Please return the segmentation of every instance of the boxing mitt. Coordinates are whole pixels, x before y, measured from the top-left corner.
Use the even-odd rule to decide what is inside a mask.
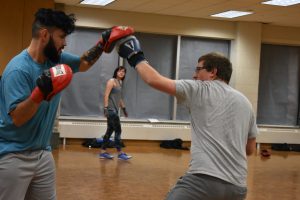
[[[96,59],[101,55],[103,51],[107,53],[110,53],[113,49],[117,41],[134,33],[134,29],[132,27],[122,26],[115,26],[111,28],[106,30],[101,33],[101,37],[97,44],[89,50],[84,58],[86,60],[90,62]]]
[[[134,36],[129,36],[125,38],[124,38],[118,42],[118,52],[121,57],[126,58],[128,62],[131,66],[135,68],[137,64],[143,61],[146,61],[142,50],[141,49],[140,44],[136,37]]]
[[[43,100],[50,101],[52,97],[64,89],[71,82],[72,78],[72,70],[68,65],[64,64],[59,64],[47,70],[46,70],[40,75],[36,81],[37,86],[36,86],[31,94],[30,98],[36,103],[39,103],[43,101]]]

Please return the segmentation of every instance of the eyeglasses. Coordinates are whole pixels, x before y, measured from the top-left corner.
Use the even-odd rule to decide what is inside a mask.
[[[206,68],[204,67],[196,67],[195,70],[195,72],[198,72]]]

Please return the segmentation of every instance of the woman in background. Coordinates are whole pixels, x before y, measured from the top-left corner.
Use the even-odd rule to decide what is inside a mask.
[[[128,155],[122,151],[121,140],[121,131],[122,133],[119,114],[119,108],[121,107],[126,118],[128,115],[122,97],[122,84],[126,74],[126,70],[123,66],[119,66],[121,67],[116,68],[114,72],[113,77],[107,81],[106,87],[104,95],[104,115],[107,119],[107,129],[103,139],[103,143],[100,155],[98,156],[102,159],[113,159],[114,156],[107,152],[107,148],[109,144],[109,140],[113,132],[115,132],[115,136],[114,140],[115,142],[115,146],[118,152],[118,159],[127,160],[133,157]]]

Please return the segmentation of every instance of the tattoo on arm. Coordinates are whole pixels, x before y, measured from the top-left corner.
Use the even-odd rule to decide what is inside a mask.
[[[97,44],[86,52],[84,53],[83,58],[85,60],[89,63],[92,64],[96,62],[101,55],[103,51],[102,45],[101,44]]]

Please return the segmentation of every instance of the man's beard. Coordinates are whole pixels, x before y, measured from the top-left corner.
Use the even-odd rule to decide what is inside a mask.
[[[44,49],[44,55],[52,62],[56,64],[58,63],[60,59],[60,55],[56,49],[52,36],[51,35],[48,43]]]

